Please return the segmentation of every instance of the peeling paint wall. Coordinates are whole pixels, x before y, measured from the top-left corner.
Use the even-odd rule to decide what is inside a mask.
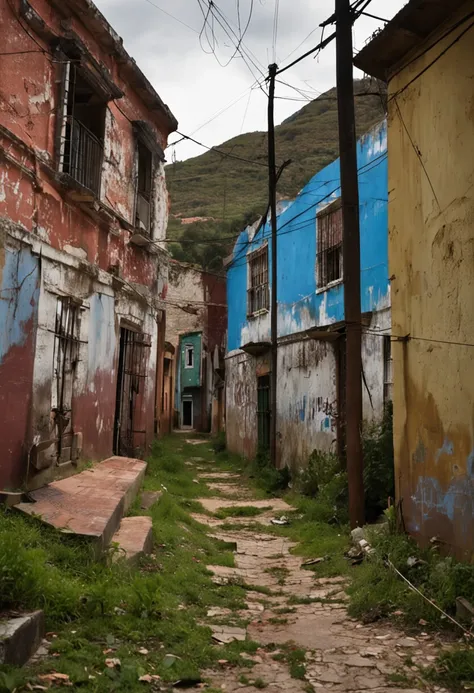
[[[336,450],[341,412],[338,380],[339,340],[329,342],[309,339],[305,330],[328,327],[344,321],[344,290],[342,282],[320,290],[317,281],[317,213],[340,196],[339,159],[313,176],[294,201],[286,201],[278,206],[278,336],[277,453],[279,465],[287,465],[295,469],[304,465],[313,449]],[[358,141],[361,242],[361,300],[363,313],[371,315],[369,328],[363,337],[362,356],[365,377],[363,383],[364,417],[370,420],[382,416],[384,401],[384,355],[382,334],[390,334],[390,291],[388,265],[387,133],[386,124],[381,123]],[[226,375],[227,435],[229,449],[247,456],[254,456],[257,446],[256,409],[258,360],[240,350],[251,343],[260,344],[270,341],[270,311],[262,312],[254,317],[247,317],[248,254],[271,241],[268,220],[256,234],[255,227],[248,227],[239,235],[227,273],[228,311],[228,346]],[[269,252],[269,274],[271,278],[271,256]]]
[[[392,314],[394,335],[412,335],[408,341],[394,343],[394,433],[397,493],[407,530],[426,544],[433,535],[439,537],[445,548],[461,558],[470,558],[474,550],[474,373],[473,365],[474,323],[473,279],[474,255],[474,162],[465,145],[474,137],[474,111],[472,95],[473,28],[446,51],[448,47],[464,29],[464,24],[446,38],[429,37],[435,48],[428,50],[420,43],[419,50],[424,52],[389,82],[389,93],[395,94],[421,72],[420,77],[393,101],[389,100],[389,190],[389,251],[392,280]],[[468,2],[451,21],[454,26],[473,6]],[[440,37],[446,33],[448,26],[439,28]]]
[[[146,349],[146,378],[137,399],[135,421],[137,450],[145,450],[154,436],[158,327],[168,286],[168,255],[163,243],[168,219],[168,200],[163,164],[157,152],[166,147],[168,134],[176,128],[173,117],[124,51],[121,42],[93,5],[85,0],[66,0],[60,5],[49,0],[14,1],[0,5],[0,32],[6,63],[0,74],[0,293],[0,439],[5,443],[0,474],[0,488],[38,485],[68,470],[58,466],[54,448],[48,445],[55,435],[53,379],[54,336],[58,298],[71,297],[78,305],[78,360],[73,374],[71,426],[82,456],[94,460],[112,454],[117,391],[117,373],[121,326],[149,335],[151,346]],[[96,197],[84,194],[59,175],[56,135],[61,92],[61,75],[64,59],[53,53],[51,46],[66,39],[82,45],[84,66],[113,87],[117,96],[105,105],[104,148],[100,192]],[[133,122],[145,123],[157,148],[153,155],[151,236],[155,244],[143,246],[134,245],[137,166],[137,138]],[[35,39],[36,45],[22,27],[21,21]]]
[[[202,374],[201,392],[194,397],[199,399],[199,406],[195,405],[196,419],[196,427],[202,430],[210,430],[213,401],[218,395],[216,388],[218,379],[213,362],[214,351],[216,347],[223,352],[225,345],[225,338],[227,326],[226,285],[225,277],[202,270],[192,265],[171,260],[169,264],[169,282],[167,292],[166,340],[176,350],[173,397],[170,403],[172,417],[176,427],[180,426],[182,397],[184,385],[181,378],[182,363],[180,345],[182,336],[198,332],[202,335],[202,362],[199,369]]]

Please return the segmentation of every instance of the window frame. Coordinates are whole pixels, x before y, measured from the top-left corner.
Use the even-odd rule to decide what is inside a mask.
[[[153,234],[154,216],[153,200],[154,188],[154,175],[155,165],[153,152],[139,135],[136,139],[136,174],[135,197],[135,204],[134,225],[137,231],[151,238]],[[139,200],[140,196],[149,206],[148,217],[148,227],[146,227],[144,222],[139,215]],[[147,183],[147,190],[141,190],[140,185],[141,160],[144,169],[149,169],[146,171]],[[145,154],[148,158],[148,162],[144,162]],[[141,221],[143,228],[140,224]]]
[[[269,262],[268,242],[247,255],[247,318],[253,318],[269,312],[270,304]],[[254,285],[252,281],[256,273],[252,274],[252,265],[258,262],[262,257],[264,260],[260,272],[264,281]],[[255,307],[256,299],[255,297],[258,290],[263,298],[258,299],[264,304],[259,307]]]
[[[326,291],[333,287],[343,283],[344,277],[343,244],[342,198],[339,197],[316,213],[316,292],[319,293]],[[327,256],[335,251],[339,251],[339,256],[338,260],[339,266],[338,278],[329,279],[328,261]],[[340,215],[339,225],[332,229],[327,224],[325,228],[322,227],[322,220],[326,220],[336,214]],[[333,242],[328,238],[332,232],[335,239]],[[334,259],[331,264],[334,268],[335,264]],[[339,236],[340,240],[336,237]]]
[[[185,357],[184,362],[185,360],[184,367],[186,369],[193,369],[195,365],[194,350],[195,348],[193,344],[185,344],[184,347],[184,353]],[[191,356],[191,363],[192,364],[188,365],[188,357],[189,353]]]

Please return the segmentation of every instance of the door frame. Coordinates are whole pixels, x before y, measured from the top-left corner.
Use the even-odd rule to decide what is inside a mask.
[[[192,397],[183,397],[181,403],[181,428],[187,430],[192,430],[194,427],[194,402]],[[191,425],[184,425],[184,403],[191,403]]]

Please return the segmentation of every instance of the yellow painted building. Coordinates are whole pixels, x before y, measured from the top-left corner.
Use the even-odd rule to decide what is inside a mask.
[[[449,551],[466,560],[474,556],[474,0],[411,0],[357,56],[354,62],[362,71],[388,82],[389,231],[389,264],[391,280],[394,387],[394,434],[397,498],[406,529],[424,543],[437,536]]]

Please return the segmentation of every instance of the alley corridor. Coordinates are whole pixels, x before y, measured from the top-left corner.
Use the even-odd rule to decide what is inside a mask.
[[[283,535],[281,528],[271,522],[293,517],[295,509],[280,498],[258,499],[241,475],[220,469],[211,458],[195,457],[186,464],[195,468],[197,478],[210,489],[212,496],[198,499],[207,513],[194,513],[194,519],[208,526],[212,536],[234,548],[235,567],[208,565],[216,585],[242,584],[248,587],[245,609],[234,612],[228,609],[209,608],[205,622],[211,626],[216,642],[251,639],[260,645],[255,654],[242,654],[252,668],[231,667],[222,659],[219,667],[205,672],[204,677],[214,688],[232,692],[249,693],[268,686],[269,690],[290,693],[313,690],[323,693],[331,691],[374,691],[380,693],[425,689],[426,683],[419,679],[418,667],[430,667],[440,644],[426,632],[411,638],[387,623],[365,625],[348,616],[346,608],[345,577],[319,577],[303,565],[305,561],[293,553],[296,544]],[[446,690],[435,686],[437,692]]]

